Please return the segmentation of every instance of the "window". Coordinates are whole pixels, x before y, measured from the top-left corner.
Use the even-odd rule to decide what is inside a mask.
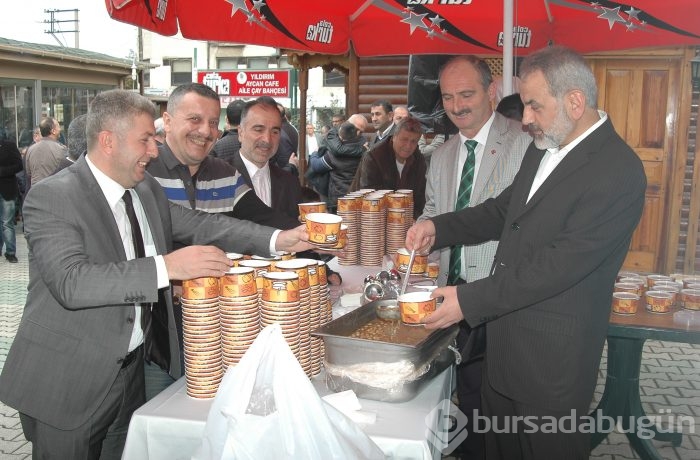
[[[171,66],[171,85],[176,86],[192,82],[192,63],[191,59],[163,59],[163,65]]]
[[[345,87],[345,81],[346,77],[344,73],[340,71],[336,70],[329,71],[331,72],[324,71],[323,81],[323,85],[327,87]]]
[[[34,124],[34,87],[33,82],[9,81],[11,80],[0,81],[0,141],[11,141],[17,143],[19,148],[25,148],[32,143],[32,132]]]
[[[268,57],[252,57],[247,59],[247,64],[249,69],[268,69],[269,59]]]
[[[238,65],[239,61],[237,57],[223,57],[221,58],[217,58],[217,69],[224,70],[234,70],[238,69]]]
[[[282,55],[278,61],[278,67],[281,69],[293,69],[293,67],[288,61],[288,57],[289,56],[285,55],[283,57]]]

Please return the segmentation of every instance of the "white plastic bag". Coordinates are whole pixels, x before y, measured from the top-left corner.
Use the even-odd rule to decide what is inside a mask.
[[[208,416],[202,443],[193,460],[293,459],[381,459],[386,458],[380,448],[353,422],[320,398],[283,338],[279,324],[273,324],[262,331],[236,367],[229,368],[223,379]]]

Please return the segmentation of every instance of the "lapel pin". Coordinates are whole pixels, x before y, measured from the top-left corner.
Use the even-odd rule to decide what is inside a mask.
[[[494,155],[496,152],[495,148],[494,150],[493,148],[490,153],[492,154],[490,155]]]

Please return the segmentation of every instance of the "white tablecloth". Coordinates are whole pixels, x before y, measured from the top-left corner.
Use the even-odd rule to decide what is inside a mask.
[[[452,366],[429,382],[411,401],[400,403],[388,403],[361,399],[362,411],[375,412],[377,416],[375,424],[363,426],[363,430],[371,437],[390,459],[440,459],[441,453],[427,437],[432,433],[446,432],[445,418],[438,415],[447,413],[453,386],[454,374]],[[212,400],[198,400],[187,396],[184,377],[135,412],[130,423],[123,460],[168,460],[189,459],[198,447]],[[322,379],[317,378],[312,381],[321,396],[330,393]]]

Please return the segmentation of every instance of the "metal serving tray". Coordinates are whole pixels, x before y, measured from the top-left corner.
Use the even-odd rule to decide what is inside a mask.
[[[325,349],[325,360],[330,365],[326,367],[326,384],[333,391],[343,391],[351,389],[361,398],[383,401],[400,402],[412,399],[427,382],[455,361],[455,353],[447,347],[453,343],[458,331],[457,325],[444,329],[435,330],[417,345],[398,344],[351,337],[348,335],[376,318],[376,306],[395,305],[396,300],[375,300],[337,319],[314,331],[311,335],[323,338]],[[418,368],[425,365],[427,371],[413,380],[406,380],[400,385],[389,390],[370,385],[365,381],[352,379],[343,373],[335,372],[339,367],[365,363],[395,363],[403,360],[408,361]]]

